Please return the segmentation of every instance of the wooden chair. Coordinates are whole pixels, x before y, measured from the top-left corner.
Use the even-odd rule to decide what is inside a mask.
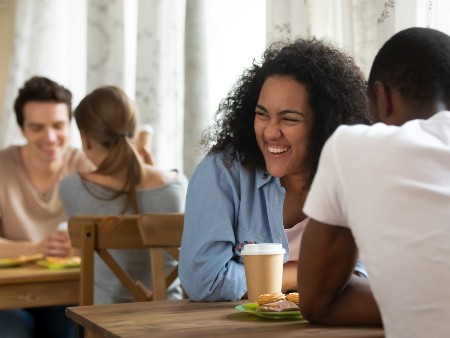
[[[166,281],[164,270],[164,258],[159,249],[167,248],[168,252],[178,260],[178,249],[173,250],[180,245],[184,214],[147,214],[143,215],[126,215],[114,216],[80,215],[71,217],[68,223],[69,233],[73,247],[81,250],[80,300],[78,305],[93,305],[94,267],[94,253],[96,252],[121,282],[136,301],[147,301],[159,299],[165,299],[165,290],[161,291],[162,285],[170,285],[177,276],[177,269],[168,276]],[[144,249],[148,247],[150,251],[152,282],[155,290],[150,290],[140,281],[133,280],[120,266],[108,250],[113,249]]]
[[[179,248],[181,244],[182,232],[183,232],[184,214],[160,214],[154,213],[152,214],[145,214],[141,215],[138,221],[138,226],[142,241],[149,250],[150,260],[151,264],[152,292],[150,296],[153,300],[162,300],[166,299],[166,290],[178,276],[178,265],[166,275],[165,271],[164,252],[169,253],[175,260],[179,261]]]

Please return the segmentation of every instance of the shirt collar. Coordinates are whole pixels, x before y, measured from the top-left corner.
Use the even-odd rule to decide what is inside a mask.
[[[278,178],[270,175],[266,168],[257,168],[256,171],[256,178],[257,188],[261,188],[264,185],[274,180],[278,180]]]

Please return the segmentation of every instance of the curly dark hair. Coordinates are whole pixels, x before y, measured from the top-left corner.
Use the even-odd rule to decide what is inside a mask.
[[[20,88],[18,96],[14,103],[14,108],[18,125],[23,129],[24,117],[24,111],[23,111],[25,104],[32,101],[43,102],[65,103],[68,107],[69,119],[70,120],[72,116],[72,94],[68,89],[45,77],[39,76],[34,76],[25,82],[22,88]]]
[[[234,150],[225,161],[239,160],[248,170],[257,167],[265,168],[264,158],[258,146],[254,129],[255,110],[262,85],[267,78],[273,76],[291,76],[308,89],[310,100],[310,105],[314,112],[314,116],[305,163],[311,176],[306,184],[310,185],[317,169],[321,150],[325,142],[338,126],[344,124],[367,124],[371,123],[366,93],[367,85],[364,74],[356,64],[353,58],[326,40],[299,38],[293,41],[285,40],[276,42],[267,48],[263,54],[260,64],[254,61],[252,66],[245,70],[226,98],[222,100],[215,115],[215,123],[202,134],[201,143],[204,150],[210,153],[220,152],[230,148]]]
[[[372,100],[376,96],[373,89],[373,84],[378,80],[382,82],[387,86],[396,88],[404,98],[416,103],[425,102],[430,102],[440,99],[450,106],[450,36],[442,32],[430,28],[412,27],[399,32],[392,37],[382,46],[374,60],[369,77],[369,96]]]

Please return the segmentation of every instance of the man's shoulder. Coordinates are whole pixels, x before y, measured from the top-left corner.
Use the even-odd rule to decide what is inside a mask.
[[[389,126],[385,124],[381,123],[377,123],[372,125],[364,125],[360,124],[356,125],[340,125],[330,138],[332,140],[335,142],[352,142],[368,140],[368,141],[386,137],[386,135],[393,133],[398,127],[393,126]]]
[[[8,147],[1,150],[0,151],[0,161],[2,164],[0,167],[0,171],[13,169],[19,167],[17,166],[22,166],[22,162],[20,161],[20,157],[19,152],[20,146],[14,145],[10,146],[8,146]]]
[[[13,157],[18,156],[20,146],[16,145],[11,145],[7,147],[0,150],[0,158]]]
[[[66,149],[65,156],[65,160],[64,162],[68,169],[69,173],[74,171],[83,172],[89,171],[93,169],[93,165],[87,158],[82,149],[70,146]]]
[[[77,148],[72,146],[68,146],[66,150],[65,155],[68,160],[73,159],[77,159],[83,157],[85,158],[85,156],[82,150],[82,149]]]

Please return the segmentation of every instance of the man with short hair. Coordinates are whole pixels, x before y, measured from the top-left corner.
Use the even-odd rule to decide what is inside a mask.
[[[59,183],[61,179],[77,171],[82,172],[92,167],[81,150],[68,146],[71,115],[72,94],[69,90],[49,79],[37,76],[28,80],[20,90],[14,105],[17,121],[27,142],[24,146],[10,146],[0,152],[0,258],[41,253],[48,256],[66,256],[70,254],[71,246],[67,234],[57,231],[58,224],[67,221],[58,193]],[[0,311],[0,329],[2,337],[27,337],[40,336],[61,338],[72,336],[73,327],[65,316],[63,307],[51,307],[21,310]]]
[[[370,108],[380,123],[369,126],[342,126],[331,136],[322,152],[319,167],[303,210],[311,219],[304,233],[299,262],[298,278],[301,312],[310,322],[346,325],[383,324],[387,338],[447,337],[450,329],[450,111],[450,36],[436,30],[416,27],[401,31],[388,40],[376,55],[368,81]],[[356,278],[351,274],[358,255],[367,268],[370,279]]]

